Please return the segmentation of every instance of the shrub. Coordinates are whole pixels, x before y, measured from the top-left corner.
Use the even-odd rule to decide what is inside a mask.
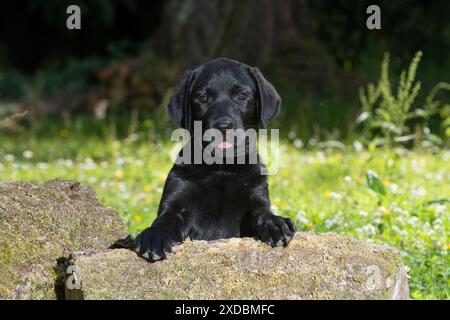
[[[427,126],[430,117],[438,113],[444,104],[435,98],[440,89],[450,90],[450,84],[446,83],[439,83],[432,89],[430,93],[425,99],[421,107],[414,108],[414,103],[421,89],[421,82],[415,80],[416,76],[416,72],[422,57],[422,52],[418,51],[409,66],[408,70],[402,70],[396,94],[393,93],[392,85],[389,76],[389,54],[385,53],[381,67],[381,76],[377,85],[369,83],[366,88],[360,88],[359,93],[360,100],[363,110],[357,119],[357,123],[362,125],[365,137],[371,142],[377,144],[391,145],[416,140],[425,135],[426,137],[431,138],[437,143],[443,142],[435,136],[432,136]],[[412,132],[412,127],[411,123],[414,123],[419,130]]]

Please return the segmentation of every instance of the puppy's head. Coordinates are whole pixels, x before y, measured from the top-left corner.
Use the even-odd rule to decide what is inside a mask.
[[[211,61],[193,70],[188,71],[174,91],[168,106],[169,117],[178,125],[192,132],[194,121],[202,121],[202,130],[217,129],[224,133],[230,130],[255,128],[265,128],[267,124],[277,116],[280,110],[281,100],[273,86],[266,80],[258,69],[226,58],[220,58]]]

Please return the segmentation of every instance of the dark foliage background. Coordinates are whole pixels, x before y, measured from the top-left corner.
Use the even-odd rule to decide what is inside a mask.
[[[335,130],[345,137],[360,109],[357,97],[357,88],[369,81],[377,79],[382,54],[387,51],[391,52],[393,73],[408,64],[415,52],[422,49],[425,56],[417,77],[422,80],[426,93],[436,82],[448,80],[450,72],[450,28],[448,16],[450,5],[448,1],[403,0],[395,1],[376,1],[382,12],[382,30],[368,30],[365,25],[367,16],[365,9],[374,1],[248,0],[243,1],[195,0],[146,1],[142,0],[48,1],[24,0],[3,2],[0,14],[0,100],[5,101],[18,101],[18,109],[29,110],[36,115],[55,113],[62,114],[93,113],[100,106],[107,105],[108,113],[129,112],[135,109],[144,112],[158,108],[171,87],[175,85],[183,71],[218,56],[226,56],[260,67],[277,86],[284,97],[285,107],[280,120],[288,122],[294,120],[303,136],[313,135],[317,128],[328,133]],[[65,23],[67,18],[66,7],[71,4],[80,5],[82,13],[82,29],[78,31],[67,30]]]

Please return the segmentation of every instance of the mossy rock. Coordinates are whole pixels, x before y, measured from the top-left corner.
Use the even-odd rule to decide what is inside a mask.
[[[233,239],[213,241],[187,241],[174,248],[174,252],[167,260],[151,264],[137,256],[134,252],[123,249],[108,249],[117,240],[126,236],[126,226],[115,211],[101,205],[92,189],[73,182],[56,180],[40,185],[23,182],[0,184],[0,299],[53,299],[57,298],[86,299],[408,299],[408,281],[398,252],[390,247],[377,245],[330,233],[319,235],[298,232],[287,248],[273,248],[252,239]]]
[[[174,248],[174,252],[168,259],[161,262],[149,263],[132,252],[124,249],[113,250],[97,253],[77,253],[72,255],[70,262],[70,288],[66,286],[66,298],[73,299],[408,299],[408,282],[403,265],[397,251],[389,247],[377,245],[330,233],[319,235],[298,232],[287,248],[272,248],[260,242],[249,238],[212,241],[187,241]]]
[[[115,210],[105,207],[98,201],[92,188],[82,186],[78,183],[69,181],[55,180],[41,185],[25,182],[0,183],[0,299],[48,299],[63,298],[64,290],[64,271],[65,267],[56,261],[62,261],[72,252],[90,250],[105,250],[118,239],[126,235],[126,226]]]

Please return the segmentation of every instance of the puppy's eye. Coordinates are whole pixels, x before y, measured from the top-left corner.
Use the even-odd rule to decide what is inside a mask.
[[[249,94],[243,91],[239,92],[237,95],[237,99],[242,101],[247,99],[249,95],[247,95]]]
[[[208,103],[208,95],[206,94],[202,94],[197,97],[199,98],[197,98],[200,103],[204,104]]]

